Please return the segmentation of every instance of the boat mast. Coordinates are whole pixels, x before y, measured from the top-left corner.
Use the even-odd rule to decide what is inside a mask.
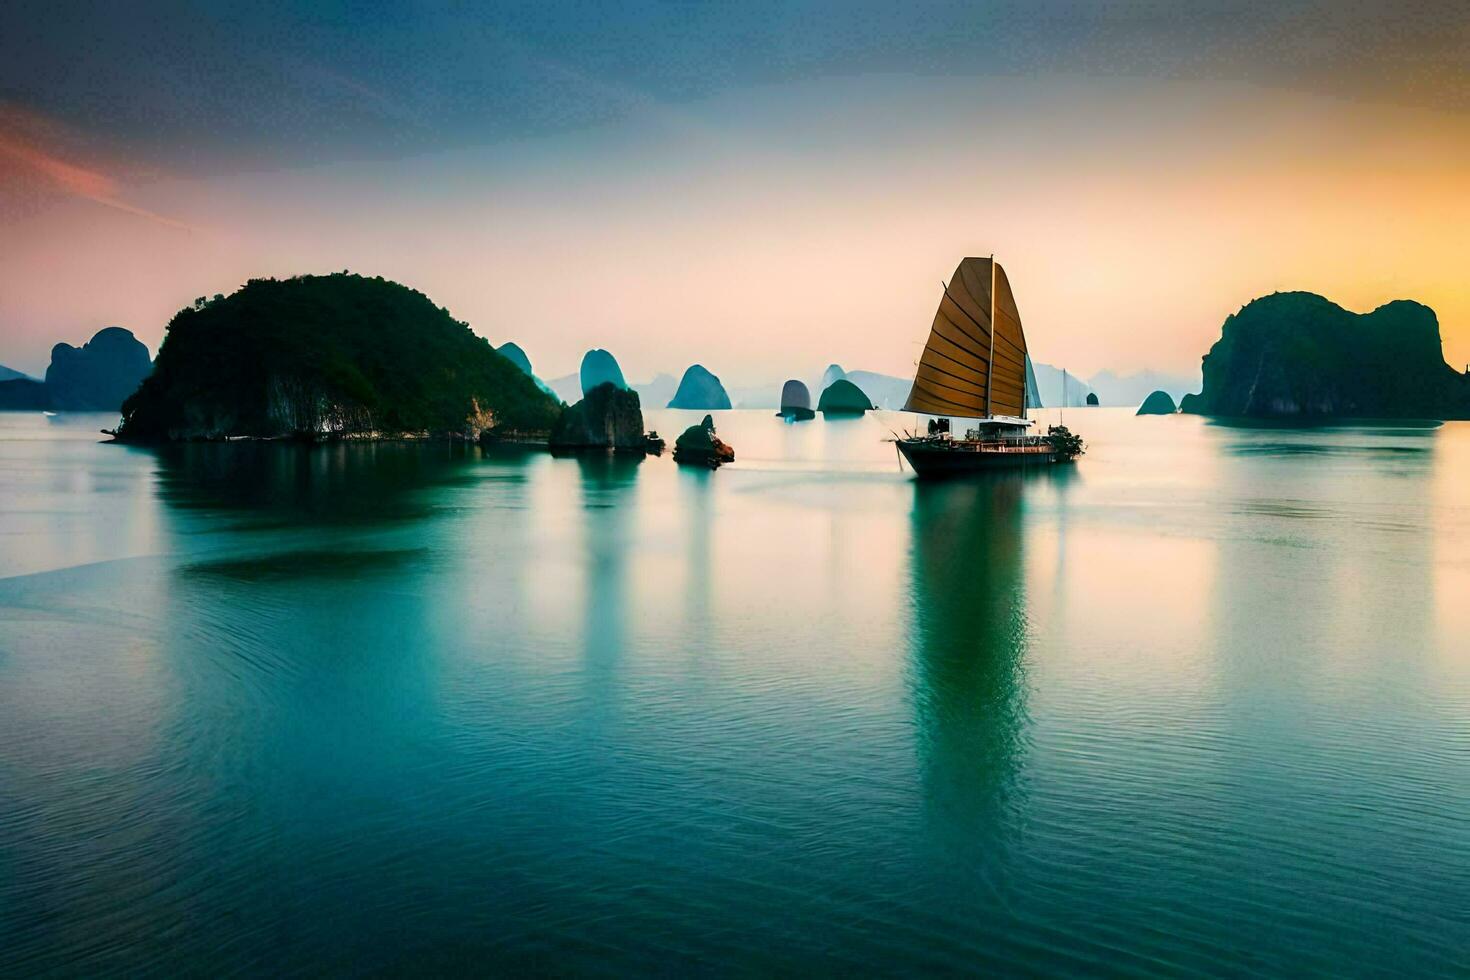
[[[996,271],[994,253],[990,255],[991,267],[990,304],[990,333],[989,354],[987,364],[986,393],[986,415],[988,419],[993,417],[991,401],[994,349],[995,344],[996,280]]]

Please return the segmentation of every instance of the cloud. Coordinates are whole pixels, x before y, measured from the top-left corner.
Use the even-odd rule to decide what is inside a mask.
[[[7,189],[0,197],[0,209],[9,210],[26,201],[34,203],[35,198],[58,195],[81,199],[181,230],[193,231],[189,225],[130,203],[123,198],[123,182],[117,176],[69,161],[49,146],[62,131],[61,127],[41,117],[10,106],[0,105],[0,183]]]

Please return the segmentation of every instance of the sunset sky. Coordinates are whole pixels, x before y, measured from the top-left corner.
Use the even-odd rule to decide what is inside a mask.
[[[608,346],[635,381],[699,361],[733,384],[812,374],[828,363],[906,375],[925,337],[941,286],[962,255],[996,253],[1012,279],[1035,358],[1088,374],[1102,369],[1194,372],[1228,312],[1273,289],[1311,289],[1360,312],[1396,298],[1416,298],[1437,310],[1451,364],[1470,359],[1470,14],[1454,3],[874,3],[386,4],[34,3],[0,4],[0,364],[40,374],[56,341],[79,343],[106,324],[127,326],[155,351],[169,316],[196,296],[231,291],[249,278],[348,269],[412,284],[496,343],[517,340],[545,377],[571,372],[587,347]]]

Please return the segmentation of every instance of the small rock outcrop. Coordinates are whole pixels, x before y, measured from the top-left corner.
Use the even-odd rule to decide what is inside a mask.
[[[812,419],[815,414],[811,406],[811,398],[807,386],[800,380],[793,379],[785,382],[781,394],[778,416],[790,421],[802,421]]]
[[[1154,390],[1142,403],[1136,413],[1138,415],[1171,415],[1176,413],[1177,407],[1171,395],[1163,390]]]
[[[853,415],[865,413],[874,407],[862,390],[846,379],[838,379],[822,391],[817,410],[826,415]]]
[[[1145,369],[1126,375],[1119,375],[1106,369],[1089,378],[1087,382],[1100,399],[1105,397],[1109,405],[1139,405],[1154,390],[1163,390],[1177,401],[1189,392],[1200,390],[1200,380],[1196,377],[1172,374],[1150,369]]]
[[[584,397],[594,389],[604,384],[610,383],[621,389],[629,389],[618,363],[611,353],[604,349],[594,349],[588,351],[584,356],[580,366],[579,376],[582,393]]]
[[[712,417],[707,414],[701,423],[688,427],[676,440],[673,456],[675,461],[679,464],[716,468],[723,463],[735,461],[734,449],[717,437]]]
[[[1254,300],[1224,322],[1221,336],[1203,360],[1203,391],[1183,397],[1181,410],[1187,413],[1242,417],[1308,418],[1345,417],[1470,419],[1470,378],[1444,363],[1438,320],[1431,309],[1413,301],[1393,301],[1366,314],[1355,314],[1314,293],[1288,291]]]
[[[570,452],[596,450],[610,450],[620,452],[644,452],[648,444],[644,429],[639,394],[610,382],[596,386],[581,400],[564,410],[549,439],[549,446],[552,450]]]
[[[1100,405],[1098,395],[1094,392],[1089,392],[1086,397],[1085,404],[1089,407],[1095,407]]]
[[[1172,416],[1180,407],[1175,405],[1175,398],[1166,391],[1155,391],[1150,394],[1138,408],[1138,414],[1142,416]]]
[[[678,409],[725,410],[732,408],[729,396],[718,378],[701,365],[695,364],[686,370],[673,397],[666,407]]]

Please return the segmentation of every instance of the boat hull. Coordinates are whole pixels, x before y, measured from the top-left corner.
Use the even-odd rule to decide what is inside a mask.
[[[920,478],[929,479],[956,477],[1000,470],[1048,466],[1063,460],[1060,454],[1054,451],[1024,452],[965,447],[963,443],[946,444],[932,440],[900,439],[897,444],[900,452]]]

